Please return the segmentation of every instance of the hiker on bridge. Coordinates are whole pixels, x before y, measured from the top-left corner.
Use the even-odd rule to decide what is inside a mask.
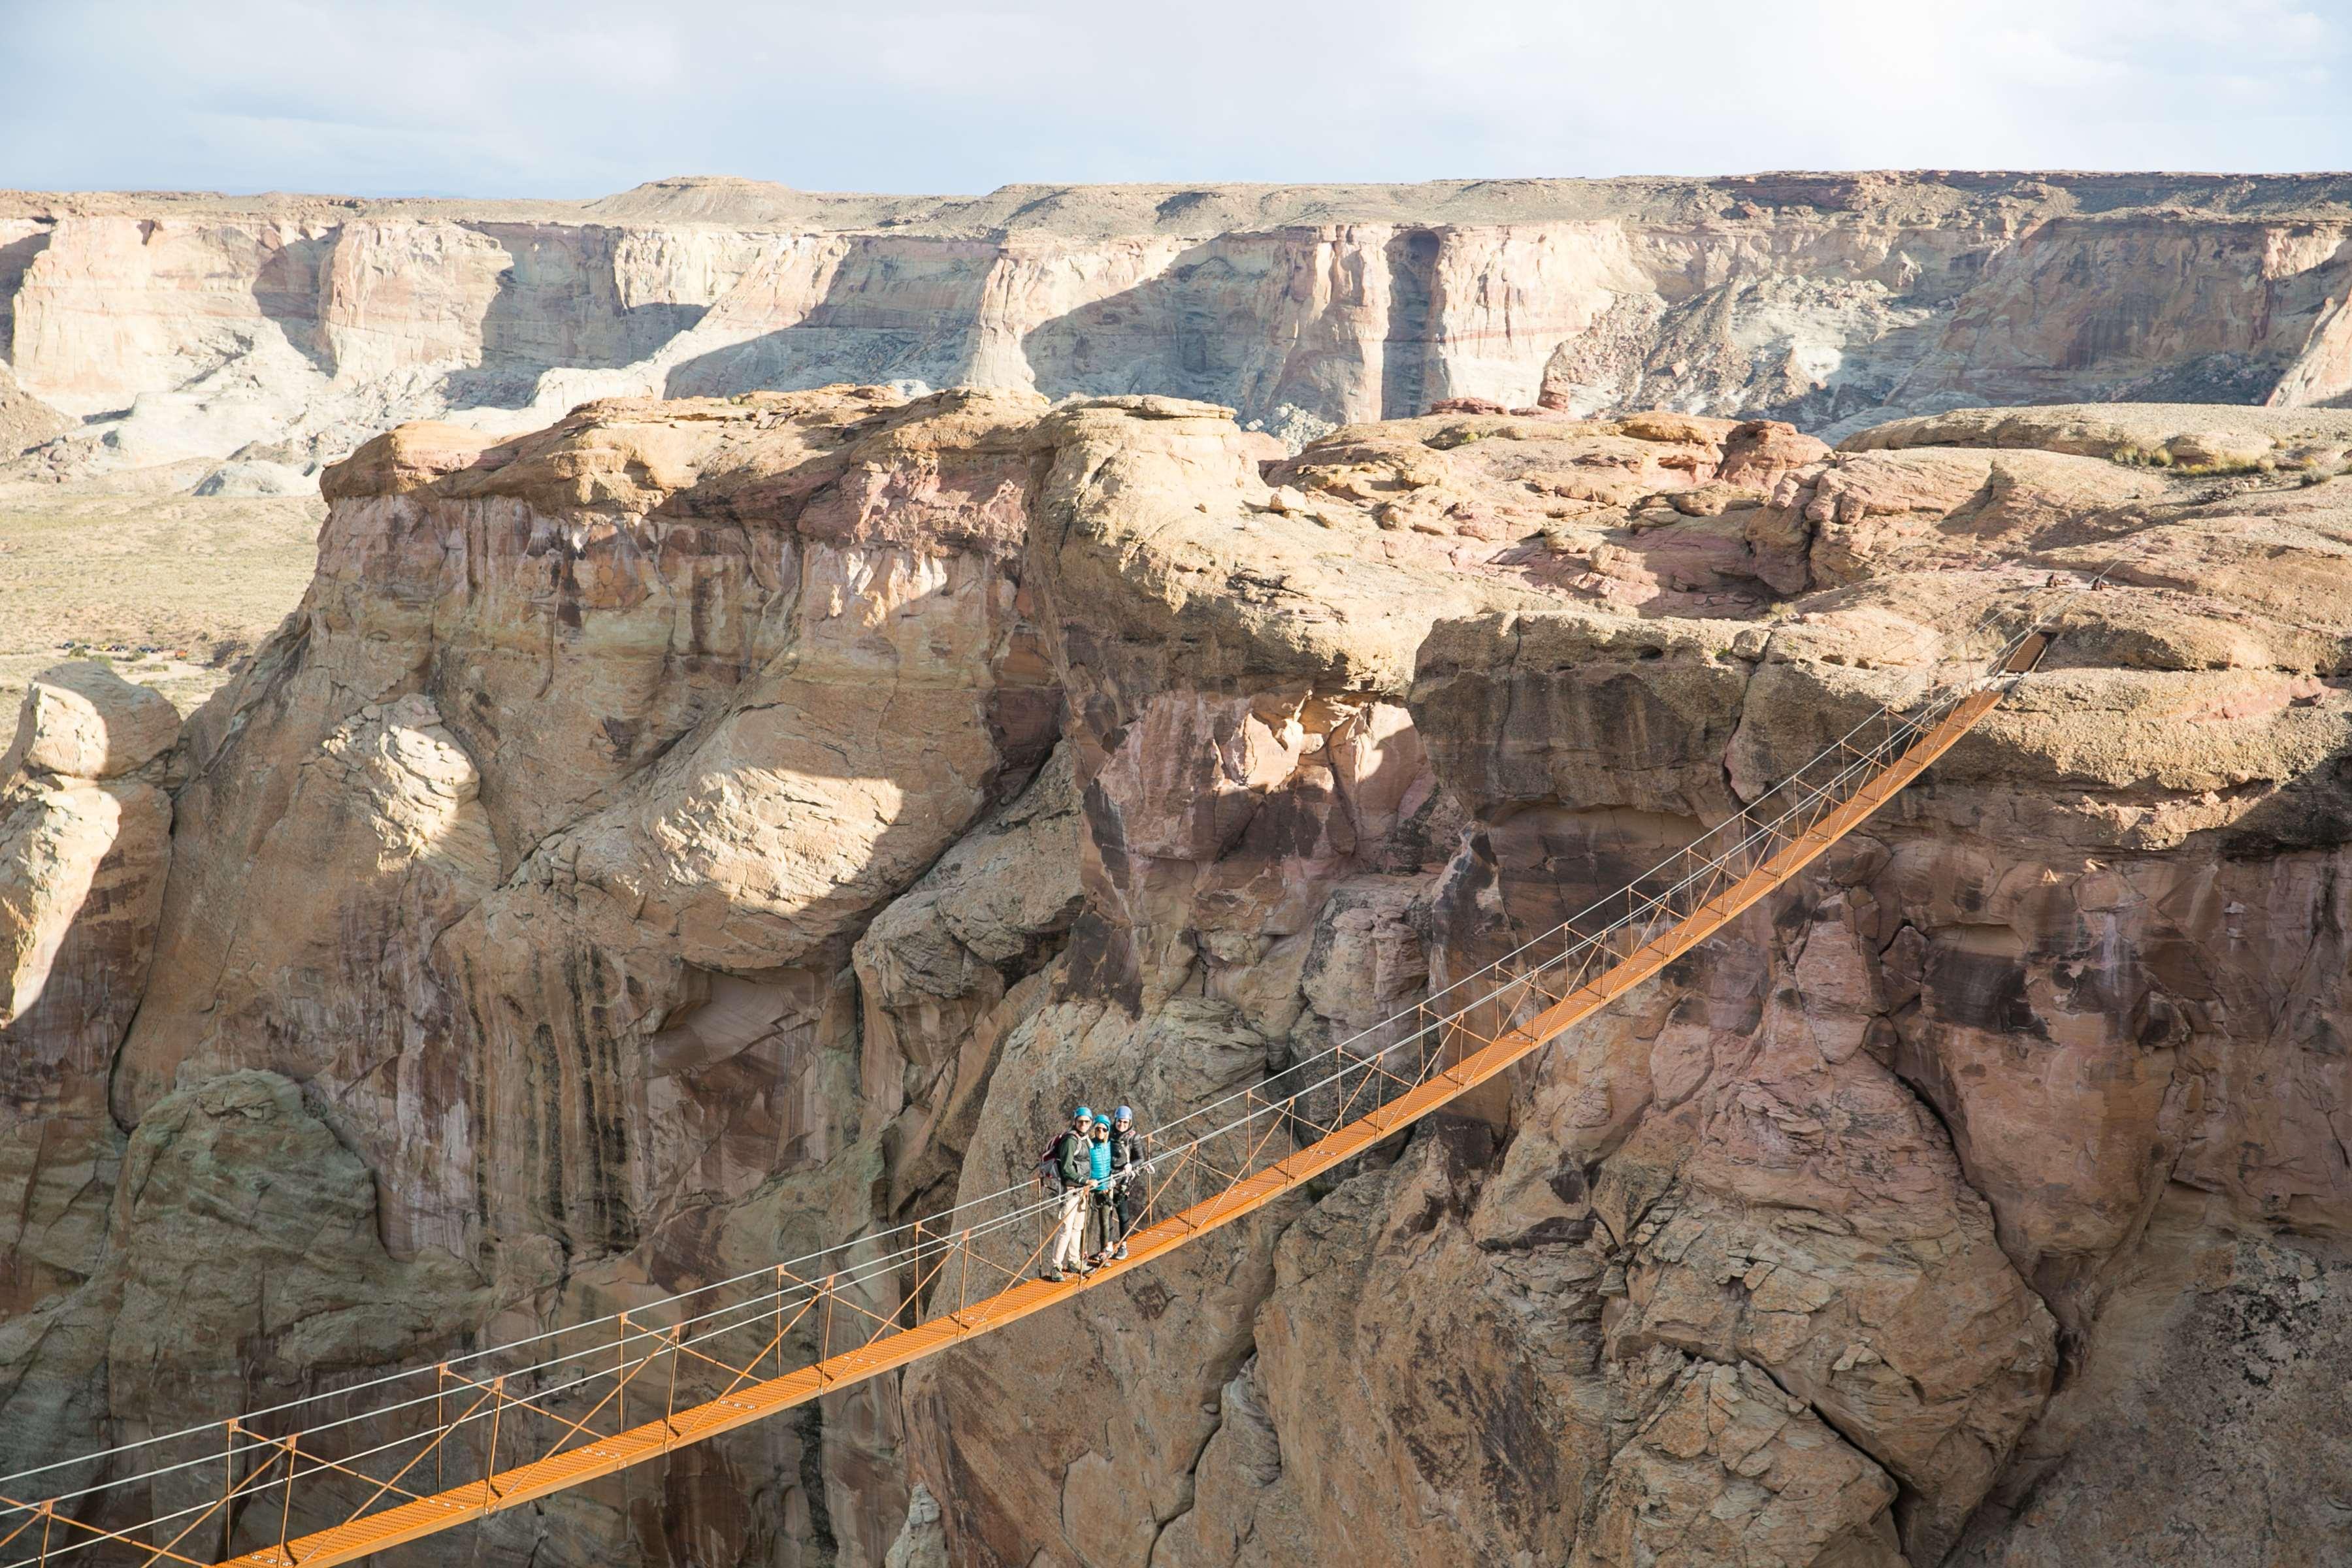
[[[1095,1119],[1090,1108],[1082,1105],[1073,1111],[1070,1127],[1058,1135],[1039,1164],[1039,1182],[1059,1196],[1055,1227],[1043,1279],[1059,1283],[1067,1268],[1085,1270],[1084,1246],[1092,1163],[1088,1150]]]
[[[1141,1206],[1142,1162],[1145,1157],[1144,1136],[1134,1126],[1132,1107],[1120,1104],[1108,1126],[1103,1145],[1108,1149],[1110,1175],[1109,1201],[1104,1207],[1104,1245],[1095,1261],[1120,1260],[1128,1257],[1127,1238],[1131,1233]]]
[[[1109,1142],[1111,1128],[1110,1117],[1098,1115],[1091,1131],[1088,1150],[1089,1161],[1090,1234],[1098,1243],[1088,1252],[1086,1261],[1089,1271],[1103,1264],[1114,1243],[1117,1226],[1113,1167]]]

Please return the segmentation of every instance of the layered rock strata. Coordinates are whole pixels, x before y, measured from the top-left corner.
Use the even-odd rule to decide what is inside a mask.
[[[0,353],[23,391],[0,390],[0,460],[45,442],[20,471],[55,477],[192,458],[236,459],[239,482],[293,483],[397,419],[457,415],[486,430],[535,429],[592,396],[709,395],[895,379],[1078,395],[1177,394],[1221,402],[1295,443],[1341,424],[1419,414],[1449,398],[1602,414],[1659,405],[1705,415],[1769,416],[1835,430],[1965,405],[2166,398],[2315,407],[2352,396],[2352,188],[2340,178],[1940,173],[1434,184],[1409,186],[1012,186],[980,198],[830,196],[743,181],[671,180],[585,205],[150,195],[0,195]]]
[[[2327,1464],[2348,1168],[2339,1135],[2352,753],[2350,414],[2219,409],[1953,411],[1828,445],[1773,422],[1454,410],[1339,429],[1295,456],[1212,405],[835,388],[724,399],[603,401],[526,437],[408,425],[331,471],[320,574],[300,610],[169,752],[106,682],[58,676],[20,740],[0,912],[21,954],[10,1049],[19,1145],[60,1148],[8,1166],[13,1318],[0,1335],[0,1468],[688,1288],[1018,1181],[1072,1098],[1117,1097],[1161,1120],[1376,1023],[1636,877],[1884,703],[1972,673],[2029,612],[2059,630],[2042,667],[1924,781],[1783,891],[1501,1083],[1309,1190],[1058,1312],[671,1462],[486,1524],[467,1551],[489,1559],[1126,1564],[1684,1561],[1831,1565],[2227,1561],[2249,1541],[2324,1556],[2334,1527],[2299,1483]],[[51,853],[77,780],[154,797],[142,827]],[[2224,1475],[2262,1518],[2163,1533],[2189,1465]],[[2152,1421],[2177,1436],[2158,1463],[2134,1436]]]

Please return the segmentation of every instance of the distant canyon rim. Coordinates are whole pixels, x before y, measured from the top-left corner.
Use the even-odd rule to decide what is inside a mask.
[[[1642,407],[1787,420],[1832,439],[1885,419],[1968,405],[2117,400],[2330,405],[2352,392],[2352,176],[1873,173],[1676,179],[1452,181],[1412,185],[1010,186],[979,198],[824,195],[735,178],[677,178],[580,203],[153,195],[0,195],[0,455],[17,475],[64,478],[209,459],[200,483],[232,495],[315,488],[316,470],[403,418],[444,417],[499,434],[542,426],[592,396],[713,395],[846,383],[987,386],[1062,396],[1152,393],[1220,403],[1293,445],[1348,422],[1412,416],[1454,397],[1591,415]]]

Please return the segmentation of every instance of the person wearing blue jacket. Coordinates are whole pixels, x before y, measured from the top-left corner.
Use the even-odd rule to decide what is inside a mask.
[[[1087,1184],[1095,1228],[1102,1243],[1086,1258],[1087,1270],[1101,1266],[1118,1238],[1118,1226],[1109,1119],[1097,1117],[1093,1123],[1087,1148],[1089,1177]]]

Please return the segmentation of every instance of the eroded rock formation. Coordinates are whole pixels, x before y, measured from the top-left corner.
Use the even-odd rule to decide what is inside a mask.
[[[2163,397],[2314,407],[2352,396],[2352,190],[2341,178],[1948,174],[1437,183],[1412,186],[1014,186],[979,198],[833,196],[737,180],[670,180],[584,205],[148,195],[0,195],[0,350],[22,392],[0,380],[0,461],[45,442],[16,471],[55,477],[199,458],[235,460],[223,483],[290,485],[397,419],[445,416],[505,434],[543,426],[592,396],[706,395],[896,379],[1073,395],[1166,393],[1218,401],[1295,443],[1345,423],[1411,416],[1458,398],[1589,414],[1653,407],[1786,420],[1831,432],[1969,405]]]
[[[92,1273],[104,1248],[106,1202],[121,1158],[122,1136],[106,1113],[106,1079],[148,976],[170,855],[171,805],[162,776],[179,719],[166,700],[94,664],[68,664],[47,671],[27,688],[11,749],[0,763],[0,1184],[8,1191],[11,1223],[0,1242],[0,1316],[12,1316]]]
[[[0,1468],[690,1287],[1018,1181],[1073,1097],[1129,1100],[1151,1121],[1255,1080],[1511,948],[1688,841],[1874,708],[1977,667],[2030,603],[2058,621],[2053,652],[1932,774],[1786,890],[1518,1072],[1335,1177],[1065,1310],[673,1460],[662,1478],[583,1489],[441,1550],[487,1560],[1153,1565],[1508,1562],[1885,1565],[2242,1561],[2246,1542],[2324,1556],[2337,1529],[2305,1483],[2342,1456],[2331,1365],[2345,1351],[2347,844],[2352,841],[2351,414],[2209,407],[1947,412],[1827,446],[1785,424],[1652,411],[1599,421],[1475,405],[1338,430],[1296,455],[1197,402],[841,387],[721,399],[601,401],[525,437],[411,424],[331,470],[320,574],[298,615],[178,736],[104,679],[60,675],[35,692],[0,819],[0,932],[9,932],[9,1325],[0,1335]],[[2164,1534],[2189,1470],[2239,1489],[2238,1511]]]

